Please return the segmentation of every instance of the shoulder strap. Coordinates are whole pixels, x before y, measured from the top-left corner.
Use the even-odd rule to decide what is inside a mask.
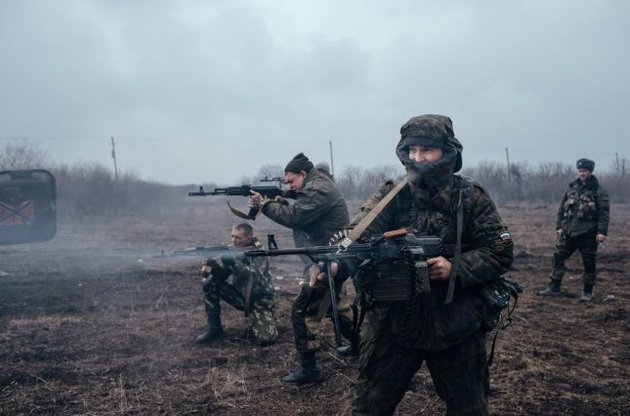
[[[456,223],[456,241],[451,271],[449,277],[449,283],[446,297],[445,304],[451,303],[453,298],[457,275],[458,273],[462,248],[463,213],[462,192],[460,189],[457,206]]]
[[[342,241],[339,244],[339,249],[344,250],[354,242],[367,228],[389,203],[404,187],[407,183],[407,177],[405,176],[396,184],[388,194],[375,205],[373,209],[368,212]]]

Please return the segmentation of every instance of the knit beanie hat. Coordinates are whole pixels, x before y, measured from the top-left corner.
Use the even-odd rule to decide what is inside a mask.
[[[285,168],[285,172],[300,173],[298,172],[304,171],[308,173],[313,167],[313,163],[302,153],[298,153],[300,154],[295,155],[293,159],[287,164]]]

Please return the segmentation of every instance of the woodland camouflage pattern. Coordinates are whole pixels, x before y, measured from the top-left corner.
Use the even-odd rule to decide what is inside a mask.
[[[609,222],[609,200],[607,191],[601,186],[595,176],[591,175],[584,181],[577,179],[569,184],[568,188],[563,195],[557,215],[556,230],[563,229],[563,236],[559,240],[553,256],[553,268],[551,280],[561,281],[565,273],[565,260],[571,256],[578,248],[582,255],[584,271],[583,284],[594,285],[596,280],[597,234],[607,235]]]
[[[276,321],[274,313],[274,290],[271,276],[269,272],[269,262],[266,257],[240,259],[236,258],[227,265],[216,259],[212,268],[212,274],[209,278],[211,283],[204,285],[206,313],[210,316],[218,316],[220,312],[220,303],[221,299],[237,309],[246,312],[249,308],[249,313],[245,315],[248,323],[248,336],[252,337],[254,342],[260,345],[269,345],[277,339],[278,334]],[[246,292],[250,279],[252,283],[250,305],[246,305]],[[255,237],[252,245],[244,249],[263,248],[262,243]]]
[[[595,236],[597,234],[607,235],[608,231],[609,217],[609,199],[607,191],[601,186],[595,176],[591,175],[584,183],[579,178],[569,184],[568,188],[563,195],[557,215],[556,229],[562,229],[567,236],[572,237],[577,237],[583,235]]]
[[[364,235],[378,235],[394,229],[405,228],[439,236],[445,244],[451,245],[456,243],[456,208],[460,195],[463,208],[462,252],[453,300],[445,305],[448,281],[431,281],[431,293],[400,302],[375,302],[367,312],[361,334],[362,339],[358,382],[353,403],[353,415],[391,415],[408,387],[412,377],[423,362],[427,363],[438,395],[446,401],[448,415],[472,414],[483,415],[488,413],[487,400],[489,371],[485,353],[485,335],[482,329],[482,299],[478,293],[482,286],[498,278],[507,271],[513,260],[511,237],[487,191],[477,183],[453,174],[461,165],[461,145],[453,135],[449,118],[437,115],[414,117],[403,126],[396,152],[407,171],[408,184],[403,188],[369,226]],[[408,159],[409,137],[442,148],[444,156],[437,162],[421,165]],[[355,225],[393,186],[391,182],[386,184],[364,205],[360,214],[352,221]]]

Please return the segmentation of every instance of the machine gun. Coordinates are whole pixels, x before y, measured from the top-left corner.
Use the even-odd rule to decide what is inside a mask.
[[[247,251],[240,254],[246,257],[297,255],[304,255],[308,257],[328,274],[336,343],[338,347],[342,346],[340,327],[336,301],[335,285],[330,279],[332,275],[331,265],[333,261],[354,260],[359,266],[356,272],[366,267],[373,267],[381,264],[390,265],[396,262],[405,264],[404,273],[400,277],[383,282],[374,281],[375,289],[381,289],[383,294],[382,300],[397,300],[394,295],[402,292],[407,297],[411,291],[417,294],[425,293],[430,290],[429,281],[425,259],[444,255],[445,248],[439,237],[400,229],[384,233],[383,235],[368,238],[359,243],[355,243],[346,247],[341,245],[305,247],[300,248],[280,249],[275,248],[254,250]],[[396,293],[391,293],[391,286],[393,286]],[[413,269],[413,273],[408,272]]]
[[[162,251],[160,255],[153,256],[153,258],[164,258],[186,256],[193,256],[206,257],[206,258],[219,256],[225,253],[230,253],[230,248],[226,245],[221,245],[217,246],[204,246],[192,247],[180,250],[176,250],[169,253]]]
[[[195,192],[189,192],[188,196],[214,196],[218,195],[235,196],[244,196],[249,197],[252,191],[260,194],[265,198],[273,199],[279,196],[290,198],[294,198],[295,194],[290,191],[284,190],[276,186],[260,186],[243,185],[239,186],[232,186],[221,188],[216,188],[212,191],[208,192],[204,191],[203,186],[199,186],[199,191]],[[228,205],[232,213],[241,218],[252,220],[254,221],[259,210],[255,208],[250,209],[248,214],[245,214],[235,209],[227,202]]]

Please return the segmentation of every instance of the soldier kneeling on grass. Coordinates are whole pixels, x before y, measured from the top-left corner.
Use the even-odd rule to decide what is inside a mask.
[[[257,345],[271,345],[277,338],[278,334],[276,320],[274,313],[274,289],[272,283],[272,278],[269,272],[269,262],[267,258],[263,257],[241,259],[223,255],[220,259],[208,259],[202,268],[201,273],[204,279],[202,285],[205,296],[205,306],[208,324],[206,330],[195,339],[198,344],[210,343],[223,337],[224,333],[221,321],[221,300],[244,312],[248,325],[248,335]],[[254,235],[253,228],[248,223],[241,223],[232,227],[230,250],[241,250],[262,249],[262,244]]]

